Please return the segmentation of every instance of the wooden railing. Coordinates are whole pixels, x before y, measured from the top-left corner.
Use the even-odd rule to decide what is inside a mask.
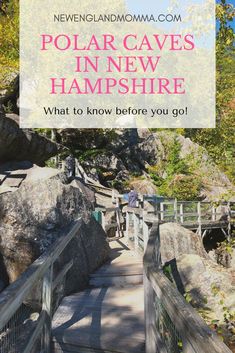
[[[168,200],[156,202],[152,202],[152,210],[148,210],[148,214],[152,214],[156,216],[157,220],[162,221],[169,221],[167,220],[175,221],[179,223],[191,222],[198,221],[199,219],[207,221],[214,221],[218,220],[222,217],[230,214],[231,210],[231,206],[235,204],[234,202],[222,202],[215,206],[212,202],[200,201],[181,201],[176,199],[174,200]]]
[[[143,259],[144,269],[145,310],[146,342],[146,353],[231,353],[230,349],[220,340],[216,333],[211,330],[199,316],[192,306],[189,305],[184,298],[178,291],[164,274],[162,269],[160,248],[159,231],[159,223],[156,219],[153,222],[153,217],[143,216],[139,210],[127,210],[126,225],[129,242],[133,244],[137,251],[141,251],[145,254]]]
[[[147,211],[149,217],[152,215],[154,219],[160,222],[174,222],[178,223],[195,230],[203,237],[203,229],[206,230],[206,225],[212,228],[218,224],[222,224],[227,225],[228,234],[226,235],[231,236],[231,225],[235,218],[235,202],[222,202],[216,206],[213,203],[202,201],[203,202],[191,201],[167,200],[163,201],[148,197],[146,201],[151,204],[151,209]],[[145,204],[145,208],[147,208],[146,203]]]
[[[51,339],[51,326],[52,306],[55,311],[54,291],[66,275],[66,274],[73,265],[73,260],[66,264],[58,275],[54,277],[53,265],[71,241],[78,233],[82,223],[80,218],[73,226],[71,230],[67,235],[60,238],[40,257],[12,284],[0,294],[0,353],[28,353],[37,352],[50,353]],[[39,296],[37,292],[39,311],[39,317],[32,327],[29,333],[27,329],[27,323],[31,320],[25,316],[25,311],[27,307],[27,303],[33,294],[38,291],[38,286],[40,291]]]
[[[119,206],[118,205],[114,207],[105,207],[107,208],[96,207],[95,212],[99,212],[101,216],[99,222],[102,226],[105,232],[108,234],[110,230],[112,230],[116,237],[122,237],[123,235],[123,230],[121,222],[122,214]]]

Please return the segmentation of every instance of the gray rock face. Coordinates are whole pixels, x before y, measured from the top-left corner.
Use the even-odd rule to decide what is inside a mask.
[[[130,184],[138,193],[143,194],[156,194],[156,187],[151,180],[151,179],[147,178],[144,180],[136,180],[134,179]]]
[[[108,254],[108,248],[103,230],[97,224],[90,220],[91,216],[92,204],[91,200],[88,200],[76,185],[65,185],[65,175],[62,173],[51,178],[23,184],[16,192],[0,195],[0,251],[3,261],[4,268],[11,284],[44,250],[54,242],[56,238],[68,232],[73,221],[80,217],[88,224],[88,230],[87,237],[84,241],[84,245],[92,248],[94,252],[91,256],[91,268],[98,266],[100,261],[104,261]],[[81,251],[76,250],[81,258]],[[81,271],[81,268],[75,267],[77,271]]]
[[[74,264],[67,276],[66,281],[66,294],[69,294],[85,288],[88,284],[89,279],[89,275],[102,265],[109,257],[109,252],[110,248],[106,239],[106,235],[103,229],[99,223],[95,221],[92,217],[87,224],[84,223],[81,229],[81,231],[76,237],[70,244],[62,257],[62,262],[67,263],[73,258]]]
[[[86,199],[91,205],[95,206],[96,199],[95,196],[95,192],[93,191],[89,188],[84,185],[80,180],[76,179],[74,179],[70,184],[71,186],[76,188],[83,194]]]
[[[186,254],[195,254],[200,256],[203,258],[207,259],[208,255],[205,250],[202,242],[200,236],[176,223],[165,223],[160,225],[159,236],[162,262],[163,266],[164,264],[173,260],[181,255]]]
[[[168,274],[181,294],[190,294],[190,302],[194,307],[199,308],[204,319],[211,325],[212,320],[217,320],[224,325],[224,307],[227,307],[230,311],[234,311],[235,305],[235,274],[234,269],[226,269],[225,267],[218,265],[212,255],[209,256],[205,251],[201,240],[199,236],[189,230],[185,229],[178,224],[170,223],[166,223],[160,226],[156,247],[160,247],[162,264],[170,267]]]
[[[12,191],[16,191],[19,187],[25,183],[29,183],[34,182],[41,180],[47,179],[56,175],[61,174],[60,170],[52,168],[45,168],[47,167],[42,168],[27,161],[22,161],[20,162],[11,162],[5,163],[0,166],[0,194]]]
[[[234,187],[226,175],[226,174],[222,173],[215,163],[213,163],[206,150],[197,144],[192,142],[189,138],[186,139],[181,136],[180,139],[182,145],[181,156],[186,157],[190,155],[196,160],[200,161],[200,173],[204,175],[205,189],[204,194],[202,190],[202,196],[206,196],[208,200],[221,199],[221,195],[226,194],[230,189],[232,194],[234,191]]]
[[[125,192],[125,181],[131,182],[137,179],[137,191],[149,190],[155,194],[156,188],[151,188],[141,187],[141,183],[144,183],[143,177],[149,174],[149,167],[154,167],[159,177],[167,179],[166,167],[170,148],[174,143],[176,137],[181,145],[180,158],[184,159],[186,164],[195,176],[195,178],[199,178],[201,182],[201,188],[199,192],[200,198],[208,200],[220,200],[226,193],[231,192],[231,198],[235,191],[234,187],[227,177],[216,165],[209,156],[206,150],[197,144],[192,142],[189,138],[186,138],[173,132],[159,131],[155,133],[145,129],[131,129],[121,129],[115,130],[116,136],[112,141],[108,141],[106,145],[102,145],[102,152],[92,159],[88,158],[82,162],[84,167],[89,175],[95,175],[95,178],[105,185],[110,186],[115,185],[121,192]],[[185,174],[181,174],[181,180],[189,177]]]
[[[232,312],[235,307],[235,294],[234,273],[214,263],[213,261],[206,259],[194,254],[185,254],[180,256],[176,260],[177,273],[173,272],[173,276],[176,280],[178,287],[179,283],[178,279],[180,279],[182,285],[185,292],[190,292],[192,299],[192,304],[197,307],[210,309],[208,314],[211,319],[217,319],[223,322],[223,307],[228,307]],[[220,301],[223,300],[223,303]]]
[[[120,190],[122,183],[132,178],[132,176],[137,175],[141,176],[145,171],[147,165],[154,165],[162,158],[164,158],[163,146],[159,138],[155,135],[150,133],[142,135],[141,132],[134,129],[121,129],[115,130],[117,137],[104,148],[107,150],[96,155],[86,157],[86,160],[81,162],[88,175],[108,186],[112,186],[113,182]]]
[[[139,154],[140,158],[142,159],[142,163],[145,165],[147,163],[150,165],[155,165],[160,161],[165,158],[165,153],[163,145],[160,139],[157,134],[151,134],[146,137],[138,144]]]
[[[119,159],[111,153],[108,152],[103,154],[101,153],[98,155],[94,157],[92,156],[90,159],[89,156],[83,164],[86,168],[86,166],[90,168],[98,168],[107,171],[116,171],[121,170],[125,168],[123,164],[120,159]]]
[[[31,130],[25,129],[20,129],[18,124],[13,116],[13,118],[6,117],[4,113],[0,107],[0,162],[7,162],[12,160],[21,161],[27,160],[34,163],[39,165],[43,165],[45,161],[58,152],[58,146],[46,138],[37,134],[37,133]]]

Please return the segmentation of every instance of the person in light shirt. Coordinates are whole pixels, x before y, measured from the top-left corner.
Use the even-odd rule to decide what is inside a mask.
[[[129,193],[128,196],[128,206],[132,208],[137,208],[138,206],[138,193],[132,188]]]

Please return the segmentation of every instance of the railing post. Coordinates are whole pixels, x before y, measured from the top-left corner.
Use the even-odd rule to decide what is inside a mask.
[[[228,221],[228,240],[232,239],[231,238],[231,233],[232,229],[231,224],[231,205],[229,201],[227,204]]]
[[[174,219],[177,224],[178,218],[178,214],[177,203],[177,199],[175,199],[174,202]]]
[[[114,205],[115,201],[115,191],[116,190],[112,189],[112,202]]]
[[[145,341],[146,339],[145,348],[145,352],[148,353],[155,353],[156,351],[156,344],[154,335],[153,331],[153,327],[156,325],[155,321],[155,317],[154,302],[155,296],[153,288],[147,276],[147,268],[144,267],[143,277],[144,291],[145,321]],[[144,221],[144,217],[143,220],[143,232],[144,246],[144,250],[145,252],[147,247],[149,236],[149,228],[148,224]]]
[[[201,202],[198,202],[197,206],[198,220],[198,227],[199,225],[198,229],[199,235],[202,236],[202,231],[201,216]]]
[[[156,325],[155,320],[154,299],[154,291],[149,280],[148,279],[144,269],[144,275],[143,279],[144,287],[144,294],[145,316],[145,337],[146,341],[145,346],[145,352],[148,353],[155,353],[156,351],[156,345],[155,338],[153,332],[153,327]]]
[[[144,251],[146,250],[148,242],[149,234],[149,228],[148,224],[144,221],[144,217],[143,220],[143,233],[144,247]]]
[[[116,213],[117,227],[118,237],[121,237],[121,228],[120,213],[120,209],[119,200],[117,197],[116,202],[116,208],[117,208],[115,212]]]
[[[216,209],[214,205],[212,205],[212,221],[216,221]]]
[[[158,204],[156,201],[154,204],[154,214],[156,217],[157,222],[159,222],[161,215],[159,211]]]
[[[50,353],[51,351],[51,328],[52,306],[52,296],[53,274],[53,264],[52,264],[45,274],[43,279],[42,290],[42,309],[45,313],[45,320],[43,330],[42,341],[43,353]]]
[[[133,213],[134,227],[134,239],[135,251],[138,251],[138,224],[139,220],[137,215],[134,211]]]
[[[129,242],[129,213],[130,212],[126,211],[126,237]]]
[[[121,225],[120,216],[120,212],[118,208],[116,211],[117,226],[118,237],[121,237]]]
[[[105,231],[106,222],[105,215],[105,211],[101,211],[101,221],[103,230]]]
[[[164,205],[161,201],[160,206],[160,220],[162,220],[163,222],[164,218]]]
[[[184,214],[183,203],[181,203],[180,206],[180,223],[183,224],[184,222]]]

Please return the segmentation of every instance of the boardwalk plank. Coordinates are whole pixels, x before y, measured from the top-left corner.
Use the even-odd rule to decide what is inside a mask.
[[[115,241],[110,244],[112,249],[110,262],[106,264],[94,273],[91,277],[90,283],[96,282],[97,288],[89,288],[82,292],[64,298],[53,319],[54,352],[59,353],[73,353],[77,352],[92,353],[100,352],[105,353],[140,353],[144,352],[145,341],[144,324],[144,297],[142,281],[142,272],[141,259],[136,257],[135,253],[128,249],[124,243]],[[134,280],[137,276],[140,284],[128,285],[128,279]],[[105,280],[110,280],[109,287],[105,286]],[[112,280],[117,283],[113,286]]]

